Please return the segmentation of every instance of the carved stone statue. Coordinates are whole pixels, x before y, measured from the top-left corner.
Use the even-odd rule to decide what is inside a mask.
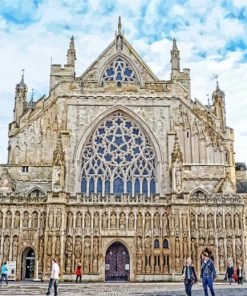
[[[73,249],[72,242],[72,238],[70,237],[68,237],[66,243],[65,248],[66,260],[65,269],[66,267],[66,272],[71,272],[71,260]]]
[[[94,225],[94,229],[98,229],[99,227],[99,217],[98,213],[95,213],[94,216],[94,223],[93,221]]]
[[[227,254],[228,258],[232,258],[232,253],[233,255],[232,250],[232,241],[229,239],[227,242]]]
[[[141,237],[138,237],[137,240],[137,247],[136,245],[137,251],[137,255],[142,255],[142,241]]]
[[[234,225],[236,230],[239,230],[240,229],[239,216],[240,215],[236,214],[234,216]]]
[[[209,214],[208,217],[208,226],[207,224],[208,228],[209,229],[214,229],[214,218],[212,214]]]
[[[40,220],[40,228],[43,229],[45,225],[45,214],[46,213],[42,212]]]
[[[187,258],[188,254],[188,244],[187,237],[184,237],[183,240],[183,258]]]
[[[221,230],[219,229],[222,229],[222,215],[221,214],[217,214],[216,218],[217,228],[217,229]]]
[[[39,254],[40,258],[44,258],[43,257],[44,253],[43,255],[44,251],[44,242],[43,237],[40,237],[39,244]]]
[[[28,212],[24,212],[23,225],[23,227],[28,227],[29,225],[28,226],[29,222],[29,213]]]
[[[50,236],[48,236],[47,249],[47,255],[50,256],[52,255],[52,237]]]
[[[60,249],[61,247],[60,238],[58,235],[56,238],[55,251],[55,255],[58,256],[60,255]]]
[[[195,216],[194,214],[191,214],[190,220],[191,224],[191,230],[192,230],[196,229]]]
[[[160,227],[160,216],[157,212],[154,216],[154,228],[159,229]]]
[[[219,263],[220,271],[223,272],[225,271],[225,265],[224,260],[225,254],[224,247],[224,243],[223,239],[220,239],[219,242],[218,252],[219,256]]]
[[[87,228],[91,227],[91,216],[89,212],[88,211],[85,215],[85,227]]]
[[[62,224],[62,215],[60,211],[58,213],[57,211],[56,220],[56,226],[57,228],[61,228]]]
[[[131,213],[129,214],[128,225],[129,230],[130,229],[134,229],[135,225],[135,218],[133,213]]]
[[[15,230],[16,229],[20,227],[20,212],[16,212],[15,214],[14,225]]]
[[[174,219],[175,217],[174,222],[175,222],[174,229],[175,231],[179,231],[179,214],[177,213],[178,214],[174,214]]]
[[[203,214],[199,214],[198,217],[198,225],[199,229],[204,229],[205,225],[204,227],[204,215]]]
[[[179,238],[176,238],[175,241],[175,253],[176,257],[180,256],[180,245]]]
[[[125,213],[124,215],[123,211],[120,215],[119,224],[121,229],[124,229],[126,225]]]
[[[141,213],[139,213],[137,217],[137,228],[142,228],[143,226],[143,222]]]
[[[79,262],[81,258],[81,250],[82,252],[81,240],[78,238],[77,237],[75,244],[75,257],[77,262]]]
[[[182,224],[183,230],[187,230],[187,215],[186,214],[182,214]]]
[[[117,227],[117,219],[116,214],[114,211],[111,215],[110,222],[110,227],[116,229]]]
[[[91,241],[90,237],[86,237],[84,243],[84,273],[89,273],[90,269],[90,262],[91,246]]]
[[[73,214],[70,212],[69,211],[67,218],[67,228],[72,228],[73,224]]]
[[[102,227],[103,229],[107,229],[108,227],[108,222],[107,213],[105,212],[102,217]]]
[[[81,228],[82,226],[82,216],[80,212],[78,214],[77,212],[76,219],[76,226],[77,228]]]
[[[12,247],[12,260],[15,261],[17,257],[18,253],[18,238],[16,237],[14,237]]]
[[[228,228],[228,230],[232,228],[231,225],[232,224],[231,221],[231,215],[229,214],[228,213],[225,217],[225,226],[227,230]]]
[[[33,228],[37,228],[38,226],[38,214],[39,213],[35,212],[32,214],[32,218],[31,223]]]
[[[150,230],[151,228],[151,216],[148,212],[148,214],[146,214],[145,219],[145,228],[146,230]]]
[[[50,211],[49,214],[48,220],[48,224],[49,228],[52,228],[54,224],[54,216],[53,212]]]
[[[196,243],[194,239],[192,239],[191,242],[191,257],[193,262],[197,261],[196,260],[196,244],[195,246]]]
[[[4,227],[3,226],[3,214],[4,213],[0,212],[0,228]]]
[[[165,212],[163,216],[163,229],[164,233],[167,233],[169,230],[168,220],[168,216],[166,212]]]
[[[242,258],[241,242],[242,241],[238,238],[236,238],[235,245],[236,249],[235,250],[237,263],[240,264],[241,264]]]
[[[3,250],[4,259],[6,260],[9,255],[10,245],[10,239],[9,237],[5,237],[4,243]]]
[[[180,164],[178,165],[176,165],[175,170],[175,178],[176,190],[177,192],[181,192],[182,188],[182,168]]]

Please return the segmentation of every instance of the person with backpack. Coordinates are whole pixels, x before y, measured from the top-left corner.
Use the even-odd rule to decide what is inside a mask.
[[[216,278],[216,271],[214,266],[214,262],[210,259],[207,252],[203,252],[202,255],[201,275],[204,293],[205,296],[208,296],[208,287],[210,291],[212,296],[216,296],[215,295],[213,284]]]
[[[6,284],[8,287],[8,276],[7,272],[8,272],[7,266],[7,262],[5,262],[2,264],[1,271],[1,287],[4,279]]]

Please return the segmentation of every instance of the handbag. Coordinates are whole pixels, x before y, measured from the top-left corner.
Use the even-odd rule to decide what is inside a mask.
[[[227,281],[227,275],[224,276],[224,281]]]

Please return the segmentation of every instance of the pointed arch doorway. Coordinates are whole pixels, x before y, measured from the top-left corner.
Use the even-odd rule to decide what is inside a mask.
[[[108,248],[106,252],[105,263],[105,280],[108,281],[127,281],[129,280],[130,270],[130,261],[129,254],[127,249],[123,244],[119,242],[115,242]]]
[[[22,268],[21,276],[22,280],[31,280],[34,278],[35,266],[35,252],[32,247],[28,247],[23,251],[22,256],[22,260],[21,264]]]

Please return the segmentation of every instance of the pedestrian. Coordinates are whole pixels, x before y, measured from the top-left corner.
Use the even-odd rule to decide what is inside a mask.
[[[207,252],[203,252],[202,255],[203,263],[202,261],[201,271],[201,275],[204,292],[204,296],[208,296],[208,289],[209,287],[212,296],[215,296],[215,294],[213,286],[213,282],[215,281],[216,277],[216,272],[213,261],[208,257],[208,253]]]
[[[228,279],[229,283],[230,286],[233,280],[234,270],[233,266],[231,262],[229,262],[226,272],[226,275]]]
[[[183,266],[182,275],[184,280],[185,290],[185,291],[188,296],[192,296],[192,285],[197,282],[197,277],[196,275],[194,266],[192,264],[191,258],[188,258],[185,265]]]
[[[239,265],[237,269],[238,283],[239,284],[241,284],[242,286],[243,278],[243,270],[241,265]]]
[[[7,287],[8,285],[8,276],[7,272],[8,272],[7,266],[7,262],[5,262],[2,264],[1,271],[1,287],[3,283],[3,280],[5,280]]]
[[[79,280],[81,283],[82,272],[81,263],[79,263],[76,268],[76,282],[77,284]]]
[[[58,283],[59,271],[59,267],[57,263],[56,259],[52,259],[52,267],[51,276],[49,281],[48,290],[46,294],[46,295],[50,295],[52,287],[53,284],[54,286],[54,296],[58,295]]]

